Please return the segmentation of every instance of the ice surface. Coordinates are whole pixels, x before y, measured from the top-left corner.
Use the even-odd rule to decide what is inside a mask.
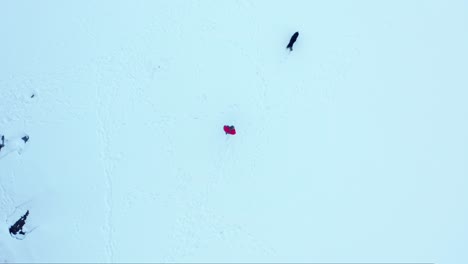
[[[200,1],[70,1],[48,0],[40,1],[2,1],[0,12],[0,134],[10,141],[0,152],[0,247],[0,262],[23,262],[386,262],[468,263],[468,177],[468,110],[467,103],[468,21],[466,1],[268,1],[264,0]],[[22,214],[29,209],[34,230],[21,241],[10,236],[11,215]],[[295,31],[301,32],[292,52],[284,49]],[[225,135],[221,127],[226,124],[236,125],[236,136]],[[26,134],[31,137],[25,145],[21,138]]]

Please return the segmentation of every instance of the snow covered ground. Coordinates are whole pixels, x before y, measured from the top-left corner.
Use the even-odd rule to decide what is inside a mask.
[[[0,2],[0,134],[7,140],[0,154],[0,262],[355,262],[397,262],[468,263],[468,77],[468,2],[460,0],[440,1],[269,1],[263,0],[71,1],[49,0],[38,1],[6,0]],[[29,210],[24,231],[31,231],[21,240],[10,236],[9,228]],[[292,52],[284,49],[295,30],[301,32]],[[236,125],[236,136],[224,135],[223,125]],[[31,138],[25,143],[20,139],[27,134]]]

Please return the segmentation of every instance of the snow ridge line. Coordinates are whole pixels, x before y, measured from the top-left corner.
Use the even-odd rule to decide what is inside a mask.
[[[10,196],[7,192],[7,190],[4,185],[2,180],[0,178],[0,183],[1,201],[2,207],[0,208],[7,209],[7,208],[9,209],[13,203],[13,201]],[[13,174],[12,177],[14,177]]]
[[[105,114],[104,112],[106,108],[101,99],[99,99],[97,114],[98,126],[98,137],[101,143],[101,147],[100,158],[104,167],[105,184],[106,192],[105,205],[106,203],[106,212],[105,221],[103,229],[106,234],[107,239],[106,248],[106,252],[107,262],[114,262],[114,247],[113,235],[114,229],[112,220],[113,218],[113,185],[112,180],[111,173],[114,167],[114,164],[110,162],[110,141],[108,132],[109,132],[104,118]],[[99,92],[99,87],[97,97],[98,98],[102,98]]]
[[[105,142],[105,150],[101,154],[101,159],[104,163],[105,168],[104,168],[106,187],[106,206],[107,208],[105,229],[108,233],[107,238],[107,244],[106,249],[109,262],[114,262],[114,248],[113,233],[114,231],[112,219],[113,219],[113,185],[112,180],[111,173],[114,167],[114,165],[110,162],[109,157],[109,140],[107,134],[108,133],[104,133],[106,137]]]

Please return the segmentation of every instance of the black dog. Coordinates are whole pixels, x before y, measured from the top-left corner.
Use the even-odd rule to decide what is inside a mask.
[[[291,38],[289,43],[286,48],[288,49],[289,48],[291,52],[293,50],[293,46],[296,41],[298,36],[299,36],[299,32],[295,32]]]
[[[24,235],[27,234],[23,231],[23,227],[26,223],[27,218],[29,214],[29,210],[27,210],[27,212],[17,221],[9,228],[9,231],[11,235],[16,235],[19,233],[20,235]]]

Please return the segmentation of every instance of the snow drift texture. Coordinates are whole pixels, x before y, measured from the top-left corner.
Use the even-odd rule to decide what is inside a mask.
[[[107,262],[272,261],[295,262],[407,262],[468,263],[468,192],[468,94],[467,89],[468,5],[466,1],[180,1],[43,1],[1,1],[0,15],[0,133],[10,142],[16,142],[0,160],[0,261],[15,262]],[[7,230],[29,210],[23,240],[11,236]],[[301,32],[292,52],[285,49],[293,32]],[[221,128],[226,124],[236,125],[237,135],[227,137]],[[24,145],[20,139],[27,134],[30,138]]]

